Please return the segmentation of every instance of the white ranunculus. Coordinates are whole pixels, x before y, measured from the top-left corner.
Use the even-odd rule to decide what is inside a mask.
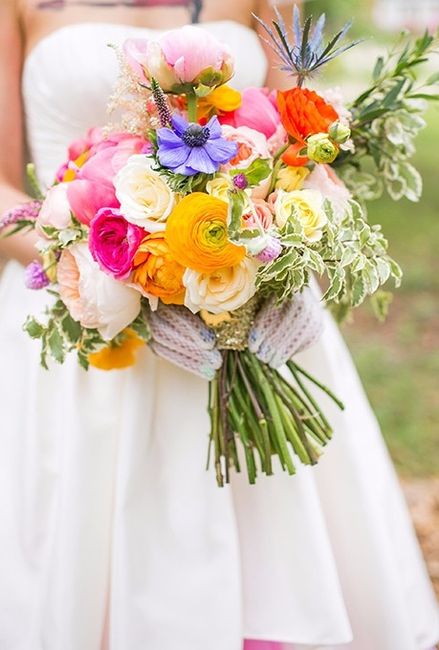
[[[87,244],[81,243],[64,250],[60,259],[57,270],[57,276],[61,298],[69,310],[73,318],[79,321],[83,327],[97,329],[105,340],[111,340],[131,323],[139,315],[141,297],[140,293],[102,271],[92,257]]]
[[[71,208],[67,196],[67,191],[69,184],[63,182],[53,186],[49,189],[42,205],[36,222],[39,229],[44,231],[44,227],[47,226],[62,230],[67,228],[72,224],[71,213]]]
[[[160,174],[152,169],[153,161],[145,155],[137,154],[129,158],[126,165],[119,171],[115,179],[116,196],[121,205],[120,211],[128,221],[141,227],[150,232],[164,231],[165,223],[174,206],[175,200],[174,194]]]
[[[185,304],[194,314],[203,309],[213,314],[219,314],[226,311],[234,311],[243,305],[256,294],[256,275],[260,263],[250,258],[244,258],[238,265],[219,269],[211,273],[200,273],[191,269],[187,269],[183,277],[183,283],[186,288]]]
[[[319,241],[322,236],[322,230],[327,222],[327,217],[323,205],[324,201],[323,196],[318,190],[304,189],[290,192],[279,190],[274,206],[275,216],[275,222],[280,228],[284,227],[288,220],[292,220],[300,223],[303,228],[303,232],[306,239],[312,242]]]

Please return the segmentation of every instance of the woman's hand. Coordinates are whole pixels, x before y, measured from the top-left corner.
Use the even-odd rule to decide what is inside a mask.
[[[150,311],[147,318],[151,331],[152,339],[149,345],[154,352],[159,356],[188,371],[208,380],[212,380],[222,364],[222,355],[216,348],[216,338],[214,332],[204,325],[200,318],[192,314],[188,309],[178,306],[168,306],[160,303],[156,311]]]
[[[323,306],[307,287],[302,293],[297,295],[278,306],[274,300],[267,301],[257,315],[249,336],[249,350],[257,356],[259,360],[274,368],[278,368],[298,353],[305,350],[315,344],[321,336],[323,329]]]

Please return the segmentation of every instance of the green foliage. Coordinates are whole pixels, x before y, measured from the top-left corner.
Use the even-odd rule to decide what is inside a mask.
[[[165,179],[167,184],[173,192],[180,194],[185,196],[194,192],[200,192],[205,190],[207,182],[215,177],[215,174],[198,173],[192,176],[187,176],[175,173],[171,170],[160,166],[157,170]]]
[[[257,284],[263,294],[275,294],[280,302],[301,290],[308,284],[311,271],[327,278],[328,287],[323,299],[328,303],[336,303],[343,307],[336,312],[346,317],[351,308],[359,306],[367,297],[372,295],[391,278],[398,287],[402,276],[401,267],[387,254],[388,244],[382,233],[379,225],[369,225],[359,204],[352,201],[342,218],[336,217],[330,202],[326,200],[325,207],[328,221],[321,240],[317,242],[311,242],[305,237],[302,224],[293,215],[287,222],[284,228],[281,241],[284,246],[284,252],[279,258],[261,269],[258,275]]]
[[[379,56],[373,70],[371,86],[353,102],[351,108],[353,119],[351,126],[354,150],[341,156],[337,162],[341,176],[357,198],[362,201],[380,198],[384,187],[393,200],[399,200],[404,197],[414,202],[418,201],[422,192],[422,178],[414,166],[409,162],[415,152],[414,140],[425,125],[422,115],[429,101],[439,100],[439,95],[431,89],[439,84],[439,74],[432,74],[422,83],[417,82],[419,68],[438,45],[437,38],[427,33],[414,40],[403,33],[399,42],[386,58]]]
[[[243,169],[239,168],[230,170],[230,175],[232,178],[239,175],[244,174],[249,185],[251,187],[257,186],[271,174],[272,170],[272,166],[269,159],[256,158],[247,168]]]
[[[84,328],[72,318],[64,303],[58,298],[51,306],[46,309],[46,318],[44,323],[38,321],[33,317],[29,316],[24,325],[24,329],[30,337],[41,341],[41,365],[47,370],[50,357],[61,365],[65,360],[66,354],[76,350],[79,362],[82,367],[88,370],[88,355],[106,344],[97,330]]]

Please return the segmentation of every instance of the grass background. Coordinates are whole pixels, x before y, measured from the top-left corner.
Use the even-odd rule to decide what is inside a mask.
[[[390,242],[390,253],[400,262],[404,270],[403,286],[396,292],[387,321],[383,324],[377,323],[368,305],[355,312],[353,322],[342,328],[355,360],[370,400],[377,415],[394,460],[401,475],[408,477],[423,477],[439,475],[439,175],[439,104],[430,108],[427,114],[428,125],[418,138],[414,163],[424,177],[424,194],[420,203],[411,203],[406,200],[396,203],[385,197],[369,205],[369,220],[381,224]],[[372,20],[372,3],[342,0],[310,0],[304,4],[307,11],[315,16],[323,10],[327,12],[330,24],[334,31],[342,25],[344,21],[354,17],[353,36],[366,38],[365,42],[329,66],[319,84],[331,85],[335,82],[346,88],[348,96],[365,87],[376,55],[397,39],[398,35],[380,32]],[[439,56],[429,64],[434,69],[438,68]],[[349,79],[354,79],[359,88],[353,86]]]

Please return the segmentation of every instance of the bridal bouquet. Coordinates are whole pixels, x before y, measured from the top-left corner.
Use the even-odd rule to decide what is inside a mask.
[[[313,273],[322,277],[327,287],[322,300],[344,314],[375,293],[382,311],[386,294],[376,292],[390,277],[399,284],[401,269],[390,256],[380,226],[369,226],[363,204],[386,187],[392,197],[419,200],[421,177],[408,161],[413,152],[412,140],[422,125],[423,100],[434,96],[415,86],[415,71],[434,42],[428,34],[376,64],[371,87],[349,106],[344,105],[339,90],[318,93],[305,85],[321,67],[356,43],[343,44],[347,26],[326,44],[323,36],[324,16],[313,26],[309,18],[302,27],[295,9],[292,39],[280,17],[270,26],[263,24],[268,41],[295,82],[287,92],[250,88],[240,93],[226,84],[233,77],[234,63],[228,48],[196,26],[169,32],[155,41],[128,40],[119,54],[122,72],[111,106],[122,110],[121,124],[90,130],[85,139],[73,143],[52,187],[42,194],[30,169],[37,200],[13,211],[3,219],[3,226],[38,229],[40,260],[26,268],[26,284],[33,289],[47,288],[52,297],[43,321],[30,316],[24,326],[31,337],[42,340],[41,364],[46,368],[49,355],[62,364],[68,351],[75,351],[82,367],[122,368],[135,363],[136,348],[148,344],[154,352],[208,379],[212,445],[218,484],[229,480],[229,467],[240,469],[239,440],[251,484],[259,470],[271,475],[275,456],[281,468],[293,475],[296,460],[313,465],[333,433],[309,386],[319,387],[342,406],[335,396],[289,357],[316,339],[321,325],[314,322],[308,286]],[[289,373],[276,370],[286,360]]]

